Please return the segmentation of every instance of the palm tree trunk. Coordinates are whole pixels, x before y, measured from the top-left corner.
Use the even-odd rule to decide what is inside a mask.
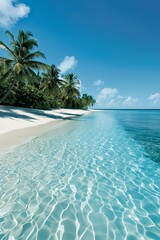
[[[0,100],[0,104],[8,97],[12,90],[16,82],[16,78],[15,78],[10,88]]]

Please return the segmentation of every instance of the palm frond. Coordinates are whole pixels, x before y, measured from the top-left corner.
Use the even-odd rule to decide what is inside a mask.
[[[44,54],[42,52],[38,51],[31,53],[27,55],[24,59],[26,60],[24,61],[28,60],[26,61],[31,60],[32,60],[36,58],[44,58],[45,59],[46,58]]]
[[[6,44],[1,41],[0,42],[0,48],[1,48],[7,51],[14,57],[15,57],[14,53]]]
[[[23,46],[30,50],[34,48],[34,47],[38,47],[38,43],[36,39],[29,39],[23,43]]]
[[[9,36],[14,43],[15,39],[13,35],[10,31],[7,30],[5,33],[5,34],[9,35]]]
[[[25,62],[26,66],[27,66],[34,69],[43,70],[47,70],[49,66],[47,64],[37,61],[27,61],[29,62]]]
[[[30,68],[28,68],[24,70],[29,73],[30,77],[36,77],[37,76],[35,72]]]
[[[8,79],[9,79],[14,76],[14,74],[13,67],[11,67],[3,74],[2,79],[2,81]]]
[[[48,73],[42,72],[41,76],[42,76],[43,79],[47,79],[48,77]]]
[[[16,63],[13,69],[16,74],[20,74],[18,73],[22,72],[23,68],[23,65],[20,63]]]
[[[18,31],[20,32],[24,32],[22,33],[26,36],[27,40],[29,37],[33,37],[33,33],[31,31],[27,31],[25,32],[22,30]]]
[[[24,68],[23,71],[23,73],[22,74],[24,79],[25,79],[29,82],[33,82],[33,80],[36,76],[36,74],[32,69],[28,68]]]
[[[38,45],[37,40],[33,38],[30,38],[34,36],[33,35],[31,32],[25,32],[21,30],[20,30],[18,34],[17,39],[16,45],[19,46],[19,45],[31,50],[32,49],[34,48],[32,47],[37,47]]]
[[[10,67],[14,64],[14,60],[6,58],[0,57],[0,62],[1,70],[3,73],[7,72]]]
[[[14,60],[3,57],[0,57],[0,63],[2,63],[8,60],[12,61]]]

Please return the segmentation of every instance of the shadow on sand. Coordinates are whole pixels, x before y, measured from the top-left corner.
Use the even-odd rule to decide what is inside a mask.
[[[30,121],[36,120],[36,114],[38,118],[38,116],[40,116],[53,119],[67,119],[62,116],[56,116],[58,115],[51,113],[50,115],[50,113],[46,113],[42,110],[31,109],[25,108],[17,108],[19,109],[12,107],[12,110],[10,107],[6,107],[5,105],[5,107],[1,106],[0,113],[0,118],[11,118],[11,119],[13,118],[22,119]],[[23,111],[24,113],[25,114],[15,112],[14,109],[17,110]],[[34,114],[34,117],[26,115],[29,113],[30,114]],[[64,113],[67,115],[71,115],[73,114],[68,114]],[[73,116],[75,116],[74,113]],[[47,111],[49,112],[49,110]]]

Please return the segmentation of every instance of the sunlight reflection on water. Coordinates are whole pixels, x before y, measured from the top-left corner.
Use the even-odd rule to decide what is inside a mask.
[[[159,216],[160,194],[160,181],[159,177],[160,171],[159,165],[144,154],[145,146],[138,143],[130,132],[126,131],[120,115],[117,116],[118,113],[107,111],[96,112],[91,115],[68,121],[64,127],[57,132],[53,131],[31,141],[2,156],[0,162],[0,239],[28,239],[49,240],[53,239],[74,240],[103,240],[120,239],[118,240],[160,239],[160,220]]]

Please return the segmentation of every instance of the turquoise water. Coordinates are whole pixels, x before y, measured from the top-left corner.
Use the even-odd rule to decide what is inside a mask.
[[[60,240],[58,239],[69,240],[146,240],[151,239],[160,240],[160,157],[159,150],[160,140],[159,136],[160,130],[160,111],[99,111],[91,114],[87,116],[67,121],[58,131],[52,130],[40,137],[34,139],[27,143],[22,145],[0,157],[0,239],[19,240]]]

